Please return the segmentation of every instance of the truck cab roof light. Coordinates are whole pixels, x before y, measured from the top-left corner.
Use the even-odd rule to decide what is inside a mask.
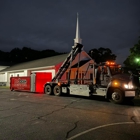
[[[115,62],[111,62],[107,61],[106,64],[109,65],[115,65]]]

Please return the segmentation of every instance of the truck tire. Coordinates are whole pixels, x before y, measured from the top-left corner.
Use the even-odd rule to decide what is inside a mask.
[[[118,89],[115,89],[111,95],[111,97],[110,101],[116,104],[120,104],[123,103],[124,99],[124,95],[122,91]]]
[[[46,85],[45,88],[45,93],[49,95],[52,95],[52,87],[50,85]]]
[[[56,85],[53,90],[54,94],[54,95],[59,96],[62,94],[62,90],[60,86]]]

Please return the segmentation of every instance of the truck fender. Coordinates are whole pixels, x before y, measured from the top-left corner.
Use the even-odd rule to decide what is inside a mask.
[[[122,91],[123,92],[125,91],[121,88],[123,87],[117,86],[119,87],[114,87],[112,86],[112,82],[110,82],[107,87],[106,92],[105,98],[109,99],[110,97],[111,99],[110,95],[111,97],[111,93],[115,90],[113,89],[118,89]]]

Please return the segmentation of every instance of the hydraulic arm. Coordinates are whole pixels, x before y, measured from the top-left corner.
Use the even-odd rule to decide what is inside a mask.
[[[72,48],[71,52],[69,54],[65,60],[56,74],[52,80],[52,82],[59,81],[60,78],[61,80],[61,78],[66,71],[69,67],[72,61],[74,60],[78,53],[80,53],[83,47],[83,45],[78,43],[77,43],[76,47]]]

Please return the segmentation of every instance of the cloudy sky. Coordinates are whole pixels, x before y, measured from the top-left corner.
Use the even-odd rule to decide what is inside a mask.
[[[73,43],[74,37],[75,39],[77,11],[79,15],[80,32],[85,51],[89,51],[90,49],[102,47],[111,49],[113,53],[117,55],[117,62],[122,63],[126,58],[129,54],[129,50],[133,45],[137,43],[140,35],[140,0],[0,0],[0,50],[5,51],[10,51],[14,48],[21,48],[24,46],[39,50],[49,49],[53,49],[60,52],[69,52]]]

